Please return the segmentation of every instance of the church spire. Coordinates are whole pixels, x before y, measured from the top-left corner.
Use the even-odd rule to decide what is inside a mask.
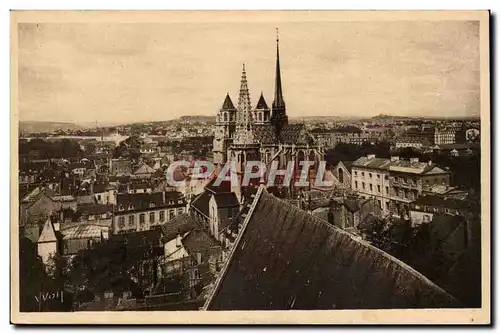
[[[239,96],[237,106],[236,129],[234,142],[238,144],[246,144],[253,143],[252,126],[252,110],[247,80],[246,75],[245,65],[243,62]]]
[[[239,96],[238,103],[238,109],[243,111],[247,111],[250,112],[251,110],[251,106],[249,92],[247,80],[246,76],[245,63],[243,63],[242,68],[242,72],[241,79]]]
[[[280,66],[279,49],[279,35],[278,28],[276,28],[277,37],[276,38],[277,47],[276,62],[275,88],[274,100],[272,104],[272,110],[271,121],[275,128],[278,139],[280,139],[281,135],[281,130],[284,125],[288,124],[288,118],[286,114],[286,108],[285,103],[283,97],[282,87]]]
[[[285,108],[285,103],[283,97],[281,79],[280,63],[279,54],[279,33],[278,28],[276,28],[276,32],[277,34],[276,39],[277,47],[276,64],[275,85],[275,92],[274,96],[273,107],[280,108]]]

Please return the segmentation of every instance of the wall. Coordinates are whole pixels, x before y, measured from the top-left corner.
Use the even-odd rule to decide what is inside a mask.
[[[366,169],[352,166],[351,184],[351,188],[359,193],[364,198],[369,198],[373,196],[378,201],[380,201],[380,205],[382,209],[382,214],[387,215],[389,212],[389,203],[391,199],[391,188],[389,178],[389,173],[388,171],[372,169]],[[363,190],[363,181],[365,185]]]
[[[159,225],[163,224],[167,222],[173,218],[178,215],[186,212],[186,206],[184,205],[182,206],[169,207],[159,208],[155,208],[150,210],[137,212],[115,212],[115,216],[113,220],[113,233],[116,234],[121,232],[119,231],[143,231],[151,229],[151,226]],[[124,216],[125,220],[125,226],[120,228],[119,223],[119,218]],[[134,225],[129,225],[129,216],[134,216]],[[144,223],[140,225],[140,215],[144,213]],[[162,210],[164,213],[164,220],[160,222],[160,213]],[[150,221],[150,213],[154,213],[155,217],[154,221]]]
[[[42,263],[46,264],[51,256],[57,253],[57,243],[55,242],[44,242],[42,243],[37,243],[38,256],[39,255],[42,259]]]
[[[431,213],[424,212],[411,210],[410,213],[410,220],[413,227],[416,226],[420,225],[425,222],[430,222],[433,218],[433,214]]]

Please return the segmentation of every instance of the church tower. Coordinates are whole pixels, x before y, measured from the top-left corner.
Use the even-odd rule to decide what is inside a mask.
[[[227,151],[232,140],[236,125],[236,110],[228,93],[227,94],[222,106],[216,117],[216,125],[215,129],[213,146],[214,162],[215,166],[222,166],[227,160]]]
[[[262,91],[254,112],[254,124],[260,125],[265,124],[269,124],[270,122],[270,109],[269,109],[263,95]]]
[[[271,121],[275,128],[278,138],[280,138],[280,134],[281,130],[284,125],[288,124],[288,118],[286,114],[286,108],[283,96],[281,80],[280,64],[279,53],[279,40],[278,29],[276,29],[277,35],[277,40],[276,38],[277,45],[276,68],[275,81],[275,85],[274,100],[272,104],[272,110]]]

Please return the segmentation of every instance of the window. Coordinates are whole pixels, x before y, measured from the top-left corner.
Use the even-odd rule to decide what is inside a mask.
[[[430,215],[423,215],[423,222],[430,222]]]
[[[380,174],[377,174],[377,179],[380,180]]]
[[[139,218],[140,216],[140,224],[144,224],[145,220],[145,214],[140,214]]]
[[[364,172],[363,173],[362,171],[361,176],[364,177]]]
[[[362,187],[363,191],[365,188],[365,184],[366,183],[362,182]]]
[[[154,223],[155,221],[155,213],[153,212],[152,211],[149,215],[149,219],[150,223]]]
[[[129,224],[129,226],[134,225],[135,221],[135,217],[134,215],[130,215],[128,220]]]
[[[99,193],[97,196],[97,200],[100,201],[101,201],[101,196]]]
[[[379,194],[381,192],[381,188],[380,185],[377,185],[377,190]]]
[[[370,191],[373,191],[373,187],[372,184],[369,184]]]
[[[182,207],[178,209],[178,214],[180,214],[184,213],[184,208]]]
[[[386,185],[385,190],[385,191],[388,196],[389,192],[389,187],[387,186]]]
[[[125,218],[124,216],[120,216],[118,219],[118,227],[120,228],[124,228],[125,226]]]
[[[339,180],[340,183],[344,183],[344,178],[343,171],[340,167],[338,170]]]
[[[357,171],[354,171],[354,175],[357,176],[358,175]]]
[[[372,173],[369,173],[369,178],[372,178]]]
[[[159,215],[159,219],[162,223],[165,219],[165,211],[160,211]]]
[[[384,178],[386,180],[390,179],[389,178],[388,175],[385,175]]]
[[[355,181],[355,189],[359,188],[358,187],[358,181]]]
[[[169,220],[174,218],[175,214],[175,210],[171,209],[169,211]]]

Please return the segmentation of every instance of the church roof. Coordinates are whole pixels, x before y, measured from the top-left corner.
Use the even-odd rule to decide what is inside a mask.
[[[284,125],[280,132],[281,138],[284,143],[291,144],[306,144],[304,134],[305,136],[305,131],[306,129],[304,124],[299,123],[297,124],[288,124]]]
[[[48,242],[55,242],[58,240],[57,239],[53,225],[50,219],[51,218],[48,218],[45,223],[39,238],[37,242],[39,243]]]
[[[269,194],[261,187],[244,221],[242,230],[203,309],[215,310],[352,309],[425,308],[459,307],[459,303],[456,299],[409,266],[386,253],[356,238],[350,234]]]
[[[228,93],[227,94],[224,101],[221,109],[226,110],[233,110],[235,109],[234,104],[233,104],[231,99]]]
[[[264,144],[273,144],[277,142],[276,136],[275,129],[272,125],[268,124],[263,124],[265,125],[254,125],[252,129],[253,130],[254,138],[257,142]]]
[[[262,91],[259,99],[257,103],[256,109],[269,109],[265,100],[263,96],[263,95]]]

